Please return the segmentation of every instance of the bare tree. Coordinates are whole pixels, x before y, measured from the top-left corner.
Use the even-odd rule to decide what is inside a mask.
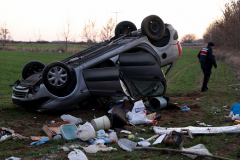
[[[71,26],[72,25],[69,19],[68,18],[66,25],[63,25],[59,31],[58,35],[57,33],[58,40],[59,38],[63,39],[64,42],[65,40],[65,50],[67,53],[68,45],[68,41],[72,40],[76,38],[76,34],[73,33],[73,30]]]
[[[184,43],[193,43],[197,38],[197,36],[193,33],[189,33],[191,34],[187,34],[182,37],[181,42]]]
[[[82,37],[87,41],[88,45],[88,46],[92,46],[96,44],[97,42],[98,32],[96,26],[96,20],[92,20],[90,19],[86,22],[84,22],[84,26],[82,32]]]
[[[100,34],[100,39],[101,41],[110,40],[110,37],[111,39],[114,35],[114,31],[116,24],[115,25],[115,20],[113,18],[109,18],[107,21],[106,25],[102,27]]]
[[[3,49],[6,44],[8,40],[9,41],[11,39],[11,35],[9,29],[7,27],[6,23],[0,27],[0,39],[2,43],[2,45]]]

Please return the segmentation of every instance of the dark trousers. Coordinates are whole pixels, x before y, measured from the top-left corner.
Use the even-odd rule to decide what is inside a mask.
[[[207,84],[209,81],[211,73],[211,69],[202,69],[204,76],[203,82],[203,86],[207,86]]]

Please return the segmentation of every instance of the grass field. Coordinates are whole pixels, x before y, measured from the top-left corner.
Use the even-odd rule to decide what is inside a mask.
[[[7,49],[7,50],[24,51],[32,51],[49,52],[55,52],[60,49],[63,51],[64,49],[65,51],[65,45],[63,44],[44,44],[28,43],[9,43],[5,46]],[[68,53],[75,53],[85,49],[89,47],[87,46],[72,44],[68,44]]]
[[[218,62],[218,69],[213,69],[209,84],[210,91],[202,93],[200,91],[203,75],[197,57],[198,50],[194,49],[183,49],[182,54],[177,63],[167,77],[168,86],[166,95],[170,97],[170,102],[177,103],[179,107],[187,106],[192,110],[185,112],[175,109],[158,111],[162,116],[158,122],[158,126],[167,127],[176,127],[197,126],[196,120],[215,126],[220,126],[233,125],[233,121],[227,121],[223,120],[223,116],[229,114],[229,107],[227,111],[223,106],[227,106],[231,107],[234,103],[238,102],[240,98],[239,92],[240,86],[235,86],[229,87],[226,85],[239,84],[239,82],[236,78],[234,70],[224,63]],[[58,54],[8,51],[0,50],[0,127],[7,127],[16,131],[16,133],[26,136],[46,136],[42,129],[43,125],[49,123],[53,120],[57,122],[62,121],[60,117],[63,113],[41,113],[24,111],[12,103],[11,98],[12,89],[8,86],[12,84],[17,80],[21,78],[21,70],[26,63],[32,60],[37,60],[42,62],[46,65],[53,61],[58,61],[70,56],[69,54]],[[4,159],[13,156],[28,159],[67,159],[68,152],[61,151],[61,146],[68,146],[72,144],[80,144],[79,140],[73,141],[53,140],[41,146],[30,146],[31,140],[11,139],[0,143],[0,159]],[[202,143],[214,155],[235,159],[236,154],[240,152],[239,144],[240,134],[237,133],[233,134],[205,135],[194,135],[193,139],[185,137],[184,147],[187,148]],[[99,152],[96,154],[86,154],[89,159],[156,159],[189,159],[182,155],[174,153],[169,153],[157,151],[140,151],[128,152],[124,151],[115,144],[108,145],[118,149],[118,151],[106,152]],[[95,110],[89,109],[68,112],[64,114],[70,114],[74,116],[79,117],[88,122],[95,117],[99,117],[108,114],[106,110],[96,107]],[[148,126],[140,125],[139,127],[147,129],[142,134],[135,129],[132,130],[133,134],[137,137],[149,138],[155,134]],[[161,144],[156,147],[178,148]],[[135,137],[134,141],[139,141]],[[123,138],[123,135],[118,136]],[[195,99],[200,98],[200,100]]]

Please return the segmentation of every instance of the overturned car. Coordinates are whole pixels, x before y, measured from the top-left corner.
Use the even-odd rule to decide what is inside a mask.
[[[31,61],[24,66],[22,72],[22,80],[14,82],[13,89],[12,100],[17,105],[24,109],[30,109],[39,111],[52,110],[68,110],[78,108],[78,105],[93,97],[98,97],[104,104],[116,104],[125,98],[134,101],[144,97],[156,97],[163,96],[166,91],[167,86],[165,77],[173,67],[181,53],[181,46],[178,40],[178,34],[171,24],[165,24],[157,15],[150,15],[142,20],[141,29],[137,29],[135,25],[131,22],[127,21],[120,22],[115,29],[115,36],[110,41],[106,41],[89,48],[59,62],[53,62],[45,66],[44,64],[38,61]],[[168,66],[164,74],[161,67]]]

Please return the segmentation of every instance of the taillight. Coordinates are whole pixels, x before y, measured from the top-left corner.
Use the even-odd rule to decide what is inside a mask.
[[[182,49],[180,42],[177,43],[178,46],[179,56],[181,55]]]

